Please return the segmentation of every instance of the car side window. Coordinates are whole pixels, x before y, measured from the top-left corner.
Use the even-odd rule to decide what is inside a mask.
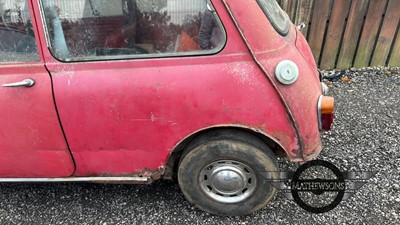
[[[66,1],[52,0],[42,0],[42,8],[44,12],[48,41],[53,55],[61,61],[78,61],[133,58],[150,58],[183,55],[195,55],[214,54],[222,49],[226,40],[225,33],[220,21],[213,10],[208,0],[81,0],[70,0]]]
[[[28,1],[20,0],[21,1],[9,0],[0,0],[0,12],[1,16],[0,21],[0,63],[27,62],[35,62],[40,60],[38,52],[30,14],[28,6]]]

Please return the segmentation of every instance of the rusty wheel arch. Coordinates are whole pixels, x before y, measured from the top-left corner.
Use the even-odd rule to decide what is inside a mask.
[[[163,179],[172,179],[176,173],[178,168],[179,162],[185,150],[189,150],[188,147],[193,146],[197,140],[201,138],[205,138],[209,136],[218,132],[225,133],[235,132],[238,136],[242,134],[249,136],[250,135],[270,147],[274,154],[278,157],[287,157],[287,154],[283,148],[274,140],[263,133],[249,128],[229,126],[230,127],[214,127],[206,129],[193,133],[185,138],[175,146],[168,158],[165,168],[165,171],[163,175]]]

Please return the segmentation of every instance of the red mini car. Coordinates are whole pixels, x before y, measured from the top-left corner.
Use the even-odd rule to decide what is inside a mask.
[[[251,213],[266,205],[277,191],[260,173],[267,171],[278,171],[276,156],[286,156],[290,161],[301,162],[313,159],[321,152],[320,131],[330,129],[333,119],[333,98],[325,96],[319,73],[306,40],[274,0],[117,0],[5,0],[0,2],[0,182],[112,182],[149,183],[158,179],[170,179],[176,176],[183,193],[188,200],[201,209],[211,213],[225,215],[241,215]]]

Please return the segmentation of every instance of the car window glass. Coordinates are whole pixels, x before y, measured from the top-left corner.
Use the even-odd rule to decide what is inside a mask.
[[[280,34],[285,36],[289,31],[290,25],[289,18],[286,13],[286,12],[282,10],[277,1],[273,0],[257,0],[258,3],[274,27]]]
[[[21,0],[17,1],[13,0],[0,0],[0,12],[1,16],[0,21],[0,63],[19,62],[32,62],[39,61],[39,56],[33,30],[31,18],[28,6],[28,1]]]
[[[212,54],[221,50],[226,40],[225,34],[220,22],[212,8],[207,6],[207,0],[194,0],[190,1],[184,0],[70,0],[66,1],[52,0],[41,0],[45,18],[50,48],[54,56],[59,59],[65,61],[98,60],[118,58],[129,58],[160,57],[180,55]]]

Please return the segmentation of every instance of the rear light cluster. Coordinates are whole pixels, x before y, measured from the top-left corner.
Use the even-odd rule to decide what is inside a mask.
[[[318,103],[318,108],[319,126],[320,130],[322,130],[326,131],[330,130],[334,119],[334,99],[333,97],[325,96],[320,96]]]

